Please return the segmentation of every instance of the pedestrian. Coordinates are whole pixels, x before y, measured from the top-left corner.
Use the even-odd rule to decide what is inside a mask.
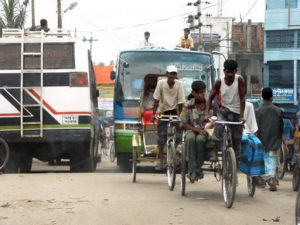
[[[42,31],[47,32],[51,29],[48,28],[48,23],[46,19],[41,19],[40,22],[40,30],[44,30]]]
[[[182,109],[185,102],[185,97],[184,93],[183,84],[179,79],[178,81],[177,72],[177,68],[173,65],[169,65],[166,70],[167,79],[162,79],[158,81],[153,95],[154,99],[154,104],[152,118],[152,123],[155,119],[155,115],[157,114],[158,105],[160,114],[165,115],[180,115]],[[159,162],[154,169],[161,170],[163,169],[164,161],[163,150],[167,140],[167,123],[169,122],[159,120],[157,126],[158,141],[159,157]],[[177,128],[176,145],[180,143],[180,133]]]
[[[257,136],[261,141],[265,151],[265,163],[266,173],[264,177],[267,181],[270,191],[277,191],[277,187],[276,187],[279,183],[276,177],[276,170],[279,152],[281,147],[283,135],[283,113],[281,109],[273,104],[272,105],[273,91],[271,88],[267,87],[262,89],[262,95],[263,101],[259,107],[256,111],[256,116],[258,127],[258,131]]]
[[[244,132],[245,133],[251,133],[256,134],[256,133],[258,129],[257,122],[256,120],[254,107],[252,103],[247,101],[245,103],[245,107],[244,114],[245,122],[244,127],[245,125]]]
[[[179,42],[177,46],[178,47],[189,49],[190,49],[190,50],[194,48],[194,43],[192,37],[190,37],[190,30],[187,28],[185,28],[184,31],[184,36],[180,38]]]
[[[194,81],[191,86],[192,90],[192,97],[185,105],[180,116],[182,125],[183,128],[187,131],[185,136],[186,150],[188,154],[188,177],[192,183],[196,180],[204,178],[203,172],[201,168],[203,164],[204,158],[205,149],[205,145],[208,139],[208,133],[205,129],[205,111],[206,105],[205,94],[206,86],[204,82],[200,81]]]
[[[144,34],[144,40],[140,42],[140,43],[139,47],[142,48],[153,48],[154,46],[154,44],[150,43],[149,39],[150,37],[150,33],[149,31],[145,31]]]
[[[244,116],[245,106],[245,83],[243,77],[240,75],[236,74],[238,65],[236,61],[227,59],[224,63],[224,74],[225,76],[217,80],[211,92],[207,104],[206,111],[207,117],[206,115],[207,120],[209,116],[209,111],[211,108],[213,99],[219,94],[221,102],[220,107],[218,114],[218,117],[222,120],[234,122],[245,122]],[[238,162],[241,155],[241,143],[243,128],[243,126],[239,125],[229,125],[231,131],[233,148]]]

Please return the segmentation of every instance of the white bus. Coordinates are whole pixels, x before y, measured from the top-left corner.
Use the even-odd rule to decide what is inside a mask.
[[[43,161],[48,161],[58,158],[70,159],[70,171],[75,172],[90,172],[96,169],[99,129],[97,110],[97,92],[93,67],[87,46],[83,43],[72,38],[68,33],[61,30],[53,32],[35,31],[27,31],[15,29],[3,29],[3,35],[0,41],[0,134],[8,143],[11,150],[10,159],[6,167],[6,172],[30,172],[33,157]]]

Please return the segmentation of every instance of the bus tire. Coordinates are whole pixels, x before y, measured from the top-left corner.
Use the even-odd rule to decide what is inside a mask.
[[[22,154],[19,161],[19,172],[22,173],[30,173],[32,168],[32,163],[33,159],[31,155],[23,154]]]
[[[89,151],[90,147],[89,146],[89,142],[84,142],[79,145],[79,149],[77,146],[77,149],[72,152],[71,151],[70,162],[70,171],[73,172],[94,172],[95,170],[95,163],[96,159],[94,159],[94,154]]]

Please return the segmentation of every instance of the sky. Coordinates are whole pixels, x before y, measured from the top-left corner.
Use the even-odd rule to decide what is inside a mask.
[[[117,54],[120,50],[136,48],[143,39],[143,35],[145,31],[151,32],[150,41],[156,45],[168,47],[175,47],[179,39],[183,34],[183,28],[187,27],[186,18],[189,14],[195,15],[197,11],[196,6],[187,6],[188,0],[112,0],[108,1],[100,0],[62,0],[62,12],[73,2],[77,1],[77,7],[62,14],[63,28],[72,31],[80,39],[88,39],[92,37],[96,40],[92,42],[92,56],[95,63],[103,62],[107,65],[112,60],[116,60]],[[242,19],[245,23],[249,18],[254,22],[264,22],[264,0],[223,0],[222,16],[236,18],[237,23]],[[35,0],[35,10],[36,24],[38,24],[41,18],[47,19],[49,27],[53,30],[57,27],[57,0]],[[210,4],[201,3],[201,7],[202,15],[201,19],[205,25],[206,14],[217,16],[219,0],[208,0]],[[27,8],[28,15],[26,25],[31,27],[31,8],[30,4]]]

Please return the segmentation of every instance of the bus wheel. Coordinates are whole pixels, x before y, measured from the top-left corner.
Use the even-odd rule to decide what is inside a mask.
[[[94,154],[92,153],[90,153],[89,148],[90,150],[89,142],[85,142],[87,143],[82,143],[81,146],[72,152],[71,151],[70,162],[70,171],[73,172],[91,172],[95,171],[95,163]]]

